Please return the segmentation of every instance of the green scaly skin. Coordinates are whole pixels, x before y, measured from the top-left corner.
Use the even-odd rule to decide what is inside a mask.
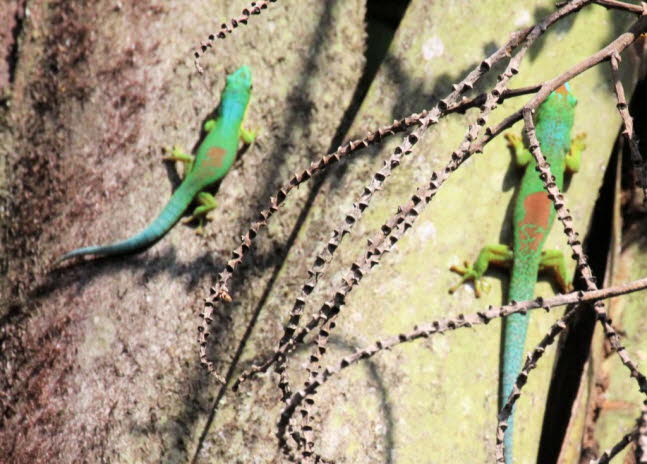
[[[536,169],[536,162],[519,137],[506,134],[518,165],[525,168],[514,208],[514,241],[512,250],[506,245],[493,245],[484,247],[473,265],[454,266],[450,269],[463,276],[460,282],[449,291],[453,293],[464,281],[473,280],[475,285],[475,294],[479,298],[483,284],[480,279],[490,264],[512,268],[508,301],[523,301],[532,299],[539,271],[548,270],[553,272],[560,287],[565,291],[571,289],[571,282],[567,274],[563,254],[557,250],[543,250],[543,246],[555,218],[555,210]],[[583,148],[583,134],[570,141],[574,118],[574,109],[577,101],[571,92],[569,84],[565,84],[551,94],[538,109],[536,117],[536,132],[542,151],[550,165],[558,187],[562,190],[565,171],[578,172]],[[499,410],[503,407],[511,392],[521,368],[528,325],[527,315],[514,314],[505,318],[503,342],[503,364],[501,370],[499,398]],[[509,464],[512,460],[513,415],[511,416],[504,436],[505,462]]]
[[[196,219],[200,220],[199,234],[207,214],[217,206],[212,195],[201,191],[224,177],[234,162],[237,153],[239,138],[246,143],[252,143],[255,134],[244,129],[242,125],[250,98],[252,85],[250,68],[243,66],[228,76],[226,85],[222,95],[219,114],[217,120],[210,120],[205,123],[205,129],[208,133],[198,149],[195,157],[184,153],[179,148],[174,148],[171,155],[165,159],[185,162],[185,177],[157,218],[144,230],[128,239],[104,246],[92,246],[76,249],[65,254],[56,263],[72,258],[85,255],[108,256],[128,254],[144,250],[163,237],[180,218],[196,196],[199,204],[187,222]]]

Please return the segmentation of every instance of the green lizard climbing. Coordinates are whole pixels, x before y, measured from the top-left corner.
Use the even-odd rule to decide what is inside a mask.
[[[508,301],[522,301],[532,299],[538,271],[548,270],[553,272],[560,287],[565,291],[571,288],[571,280],[567,275],[563,254],[557,250],[541,250],[555,218],[555,209],[535,168],[536,162],[519,137],[506,134],[517,164],[525,169],[516,200],[513,221],[513,248],[500,244],[483,247],[474,265],[452,266],[451,270],[462,275],[461,281],[449,290],[451,294],[464,282],[470,280],[474,281],[475,295],[479,298],[483,284],[480,279],[490,264],[512,268]],[[543,153],[549,163],[557,185],[561,190],[565,171],[573,173],[579,170],[581,153],[584,148],[583,135],[579,135],[571,141],[571,131],[574,121],[574,109],[577,101],[567,83],[556,90],[539,106],[536,116],[536,132]],[[505,318],[503,340],[503,361],[499,389],[499,410],[505,404],[521,369],[528,323],[527,315],[513,314]],[[513,416],[510,416],[504,438],[505,460],[508,464],[512,462]]]
[[[216,207],[216,201],[212,195],[202,190],[224,177],[234,162],[238,148],[239,139],[246,143],[251,143],[256,135],[242,127],[252,88],[250,68],[243,66],[227,77],[225,89],[222,94],[218,119],[208,120],[203,127],[208,134],[199,146],[195,157],[175,147],[165,159],[184,162],[185,167],[183,180],[157,218],[144,230],[128,239],[104,246],[92,246],[76,249],[67,253],[60,258],[57,263],[73,257],[88,255],[107,256],[127,254],[143,250],[162,238],[179,219],[196,196],[199,204],[186,222],[199,219],[198,234],[208,213]]]

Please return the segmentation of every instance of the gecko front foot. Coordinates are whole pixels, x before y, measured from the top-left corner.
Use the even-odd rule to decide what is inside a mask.
[[[166,161],[178,161],[182,162],[184,166],[183,177],[184,179],[191,170],[192,170],[195,159],[193,155],[186,153],[178,146],[174,145],[172,148],[164,147],[164,152],[169,153],[161,158]]]
[[[586,137],[586,133],[583,132],[578,134],[572,139],[571,146],[571,150],[574,151],[583,151],[586,147],[585,141]]]
[[[524,148],[522,138],[518,135],[513,133],[507,132],[503,135],[507,142],[507,146],[511,149],[513,149]]]
[[[504,136],[507,142],[507,145],[513,154],[516,165],[520,167],[526,166],[530,161],[532,157],[531,153],[528,151],[524,145],[522,137],[518,135],[511,133],[505,133]]]

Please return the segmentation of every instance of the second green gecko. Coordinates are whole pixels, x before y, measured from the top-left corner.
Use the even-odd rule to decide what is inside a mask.
[[[237,152],[239,139],[246,143],[252,143],[255,134],[246,130],[242,126],[252,89],[251,74],[249,67],[244,66],[227,76],[225,89],[222,93],[218,119],[208,120],[203,127],[208,134],[199,146],[195,157],[176,148],[164,159],[181,161],[185,164],[184,179],[172,195],[166,206],[154,221],[144,230],[128,239],[107,245],[78,248],[63,255],[57,262],[84,255],[110,256],[133,253],[145,249],[163,237],[179,219],[196,196],[199,204],[187,222],[197,219],[200,221],[199,232],[208,212],[216,208],[216,201],[212,195],[202,190],[224,177],[234,162]]]
[[[543,246],[555,218],[555,210],[536,169],[536,162],[519,137],[506,134],[507,138],[515,156],[516,163],[525,168],[514,208],[513,227],[513,248],[500,244],[483,247],[474,265],[452,266],[452,270],[463,276],[460,282],[449,291],[452,292],[466,280],[474,281],[476,297],[480,296],[482,284],[480,280],[490,264],[512,267],[508,301],[523,301],[532,299],[539,271],[548,270],[553,272],[560,287],[565,291],[571,288],[571,280],[567,275],[563,253],[557,250],[543,250]],[[567,83],[550,94],[546,101],[539,106],[536,116],[536,132],[543,153],[551,167],[557,186],[562,190],[565,171],[578,172],[582,153],[584,146],[582,134],[571,141],[571,132],[574,121],[574,111],[577,101]],[[513,314],[505,318],[503,338],[503,360],[499,388],[499,410],[503,407],[511,392],[521,368],[528,325],[528,315]],[[504,438],[505,460],[508,464],[512,462],[513,416],[510,416]]]

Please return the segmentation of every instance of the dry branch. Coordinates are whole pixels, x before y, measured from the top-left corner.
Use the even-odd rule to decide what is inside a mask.
[[[516,302],[497,307],[490,307],[486,310],[465,316],[461,314],[453,318],[445,318],[416,326],[411,332],[403,333],[376,341],[371,345],[343,358],[335,364],[326,367],[316,379],[303,389],[293,394],[282,411],[279,423],[279,436],[283,433],[280,428],[287,426],[287,422],[300,404],[309,396],[315,393],[320,386],[342,370],[365,359],[370,358],[381,351],[389,350],[401,344],[454,330],[487,324],[493,320],[516,313],[524,314],[531,310],[541,308],[547,311],[564,305],[583,304],[647,289],[647,277],[627,284],[585,292],[577,291],[548,298],[539,298],[522,302]]]
[[[605,7],[608,9],[615,9],[627,11],[633,13],[640,14],[644,14],[647,10],[647,3],[643,2],[639,5],[624,2],[616,0],[594,0],[594,3]]]
[[[199,50],[194,52],[194,63],[198,72],[202,74],[204,71],[199,62],[199,59],[205,54],[208,49],[212,47],[216,39],[225,39],[227,35],[232,33],[235,28],[240,24],[246,25],[250,16],[253,15],[259,15],[262,9],[266,9],[270,3],[276,2],[278,0],[259,0],[261,1],[251,2],[250,7],[243,9],[241,15],[237,18],[233,18],[230,20],[231,26],[226,23],[221,24],[220,32],[216,33],[213,33],[208,36],[208,41],[201,43]]]
[[[492,64],[503,59],[521,43],[520,49],[510,61],[502,74],[498,76],[499,81],[493,90],[488,94],[479,114],[469,127],[465,136],[458,149],[452,153],[450,162],[442,172],[434,172],[429,183],[419,187],[407,205],[398,209],[390,224],[383,225],[380,234],[370,242],[362,258],[351,265],[351,269],[334,292],[332,297],[323,304],[318,313],[317,323],[320,327],[317,339],[317,345],[311,353],[306,386],[319,376],[321,358],[325,355],[328,338],[335,325],[335,320],[345,302],[345,298],[370,270],[378,264],[382,256],[391,251],[392,247],[406,231],[412,227],[414,222],[434,196],[449,175],[474,153],[474,142],[487,123],[488,116],[494,110],[510,79],[518,73],[518,68],[523,57],[531,44],[543,31],[537,32],[533,29],[528,29],[516,35],[506,45],[498,50],[467,76],[464,81],[454,86],[454,91],[430,113],[445,111],[466,88],[471,88],[475,82],[491,68]],[[309,424],[311,401],[306,401],[306,405],[300,410],[301,424],[301,433],[293,433],[293,437],[302,450],[302,456],[307,459],[311,455],[314,444],[312,432],[312,428]],[[408,136],[394,152],[393,156],[410,153],[415,143],[419,141],[429,124],[422,124],[420,128]],[[357,221],[364,209],[368,206],[361,203],[362,199],[354,207],[353,223]],[[286,376],[281,375],[281,386],[285,396],[289,396],[289,387]],[[290,447],[285,440],[279,444],[287,452]],[[561,16],[557,15],[555,21]]]
[[[334,328],[335,320],[345,302],[345,298],[369,271],[378,264],[382,256],[390,251],[395,243],[407,232],[447,178],[471,155],[471,148],[481,129],[486,125],[489,114],[496,108],[498,99],[505,89],[510,79],[517,74],[522,60],[530,46],[553,24],[562,18],[580,9],[588,1],[582,0],[572,2],[551,14],[531,29],[524,31],[524,39],[515,55],[511,58],[504,72],[498,76],[498,82],[487,98],[475,122],[469,126],[466,136],[456,151],[452,153],[451,160],[443,172],[433,174],[429,184],[419,187],[408,205],[399,209],[389,222],[382,227],[382,235],[370,242],[367,250],[359,261],[355,262],[330,299],[320,308],[319,317],[321,326],[316,345],[310,357],[311,363],[308,384],[318,376],[320,359],[325,354],[327,341],[330,333]],[[297,436],[297,444],[305,440],[304,457],[309,455],[314,444],[310,437],[311,428],[308,424],[308,410],[311,404],[307,403],[300,411],[302,422],[303,437]],[[281,440],[280,445],[284,450],[288,444]],[[392,220],[395,227],[388,226]]]
[[[638,141],[634,131],[633,119],[629,113],[623,86],[619,74],[619,64],[621,60],[619,53],[615,53],[611,55],[610,62],[617,102],[617,108],[623,122],[623,129],[622,134],[625,138],[628,144],[635,177],[643,190],[643,202],[647,205],[647,166],[640,153],[638,145]]]
[[[291,190],[336,162],[360,149],[382,140],[387,137],[419,124],[420,119],[429,112],[424,110],[419,114],[413,114],[391,125],[370,133],[363,139],[352,141],[339,148],[337,152],[326,156],[302,172],[294,175],[288,183],[281,187],[278,194],[271,198],[271,206],[260,213],[262,220],[252,224],[241,245],[236,250],[226,269],[220,274],[220,278],[212,292],[210,304],[215,305],[216,301],[221,300],[226,301],[231,299],[227,292],[228,283],[236,269],[250,248],[253,241],[262,227],[267,226],[267,221],[283,202]],[[295,317],[293,308],[277,349],[273,356],[260,364],[255,365],[239,377],[233,387],[234,391],[244,382],[258,373],[265,372],[278,358],[290,352],[297,344],[302,343],[305,337],[317,324],[317,318],[312,321],[294,338],[293,334],[298,327],[299,318]],[[506,119],[496,127],[486,129],[488,137],[482,140],[471,149],[471,153],[480,153],[486,143],[521,119],[521,112],[518,113]],[[460,103],[450,107],[441,117],[454,112],[462,113],[471,108],[482,106],[486,102],[487,93],[483,93],[471,99],[463,98]],[[499,103],[507,99],[535,92],[539,89],[538,85],[514,89],[506,89],[499,99]]]
[[[201,314],[198,339],[200,347],[209,337],[209,325],[212,321],[213,309],[219,301],[228,302],[232,301],[228,286],[236,271],[251,248],[254,241],[260,231],[267,226],[269,220],[285,201],[291,191],[338,162],[369,146],[380,142],[386,138],[420,125],[420,120],[428,115],[428,110],[423,110],[420,114],[415,113],[369,133],[363,138],[350,141],[339,147],[337,151],[324,156],[317,161],[311,163],[309,167],[292,175],[289,181],[279,188],[276,194],[270,197],[269,205],[259,213],[259,219],[252,223],[246,234],[242,236],[241,244],[232,251],[230,258],[205,302],[205,308]],[[441,117],[451,113],[462,113],[471,108],[478,107],[484,104],[487,94],[483,93],[470,99],[463,97],[460,103],[449,106]],[[499,103],[507,99],[535,92],[541,87],[536,85],[512,89],[506,89],[499,98]],[[279,350],[272,359],[251,369],[240,377],[234,385],[235,390],[242,381],[260,372],[265,372],[269,366],[275,362],[278,355],[283,351]],[[214,366],[206,357],[206,347],[200,350],[201,363],[223,384],[225,380],[214,370]],[[290,319],[282,339],[292,337],[294,327],[298,326],[298,320]],[[521,112],[517,118],[510,119],[493,133],[497,134],[509,127],[521,118]],[[286,342],[280,342],[279,347],[283,346]],[[481,146],[476,152],[483,150]]]
[[[380,141],[389,136],[420,124],[420,120],[429,114],[424,110],[421,114],[413,114],[392,124],[368,133],[364,138],[351,141],[339,147],[336,152],[326,155],[302,171],[296,173],[278,190],[277,194],[271,197],[269,206],[260,212],[258,220],[251,225],[246,234],[242,236],[241,244],[232,251],[230,259],[223,270],[219,275],[215,286],[211,288],[210,295],[205,301],[204,311],[200,315],[201,319],[198,331],[198,341],[200,348],[200,360],[202,365],[223,384],[225,380],[215,371],[214,364],[207,359],[206,345],[209,334],[209,326],[213,319],[212,314],[218,302],[228,302],[232,301],[228,288],[229,282],[251,248],[254,241],[260,230],[268,225],[268,221],[284,202],[291,191],[314,176],[340,161],[362,149]],[[464,104],[461,108],[468,106]],[[453,110],[458,111],[458,107]]]
[[[641,415],[637,421],[637,425],[629,432],[622,437],[613,447],[603,452],[599,459],[590,461],[590,464],[606,464],[631,443],[635,441],[637,445],[635,449],[635,461],[630,461],[642,464],[647,463],[647,401],[645,401],[641,410]]]
[[[636,439],[638,435],[638,431],[635,429],[626,434],[611,448],[603,452],[599,459],[590,461],[590,464],[607,464],[619,453],[628,445]]]
[[[545,83],[539,91],[523,109],[524,129],[528,137],[531,153],[537,162],[536,166],[549,197],[554,204],[558,218],[563,225],[567,240],[577,264],[576,268],[584,281],[587,290],[596,290],[597,286],[593,275],[572,222],[572,218],[551,172],[550,167],[543,154],[536,135],[533,114],[550,93],[581,72],[620,53],[647,30],[647,16],[642,16],[631,28],[606,47],[555,78]],[[511,393],[499,415],[497,430],[496,452],[497,462],[504,463],[504,449],[503,438],[507,420],[511,415],[514,404],[520,395],[520,391],[530,370],[542,355],[544,342],[551,342],[558,333],[565,328],[564,322],[572,312],[567,310],[567,314],[550,329],[549,333],[534,350],[532,359],[529,357],[521,372]],[[618,354],[622,362],[630,371],[632,377],[636,378],[641,392],[647,393],[647,378],[638,370],[635,362],[631,360],[625,348],[621,345],[619,336],[612,326],[603,302],[599,301],[593,305],[597,318],[601,323],[612,347]]]

